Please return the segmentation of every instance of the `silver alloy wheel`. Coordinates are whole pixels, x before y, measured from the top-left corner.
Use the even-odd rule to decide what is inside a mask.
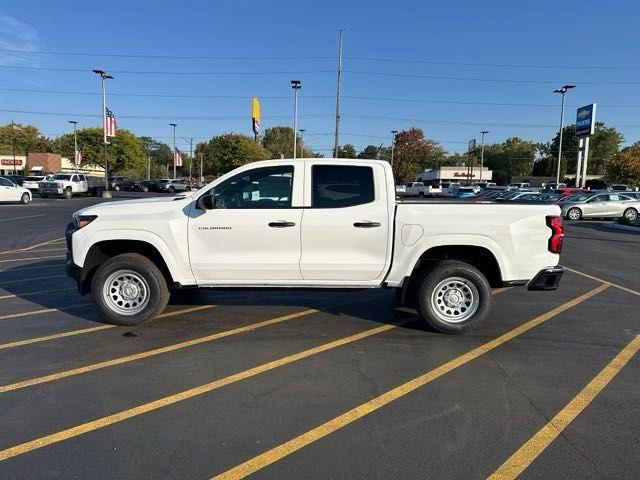
[[[581,213],[579,209],[574,207],[574,208],[569,209],[568,214],[569,219],[574,220],[579,220],[581,216]]]
[[[119,270],[109,275],[103,286],[103,299],[106,305],[113,311],[121,315],[134,315],[142,311],[148,305],[150,298],[150,293],[148,284],[145,278],[137,272],[130,270]]]
[[[29,204],[31,199],[28,193],[24,193],[21,198],[21,203],[24,204]]]
[[[480,303],[480,295],[475,285],[468,280],[461,277],[451,277],[443,280],[435,287],[431,296],[431,305],[434,312],[442,321],[449,323],[460,323],[465,321],[472,317],[476,312]]]
[[[636,210],[632,208],[628,208],[628,209],[624,211],[624,218],[628,221],[632,223],[636,221],[638,214]]]

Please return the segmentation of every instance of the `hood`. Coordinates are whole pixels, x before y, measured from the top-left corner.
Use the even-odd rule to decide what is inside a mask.
[[[135,199],[106,202],[83,208],[74,213],[79,214],[83,214],[94,215],[120,213],[132,213],[136,210],[144,211],[146,207],[157,209],[175,203],[176,208],[180,208],[190,201],[193,195],[193,191],[190,195],[180,195],[164,197]]]

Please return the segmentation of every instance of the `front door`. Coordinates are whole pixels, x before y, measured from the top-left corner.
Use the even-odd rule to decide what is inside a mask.
[[[390,221],[384,168],[378,164],[345,165],[309,162],[306,175],[310,208],[305,208],[302,223],[302,253],[300,266],[304,280],[318,280],[342,282],[364,282],[376,280],[383,276],[387,259],[390,254],[389,241]]]
[[[300,230],[302,209],[295,206],[302,199],[295,201],[294,182],[301,182],[304,172],[302,166],[280,165],[249,169],[234,176],[213,187],[214,209],[198,210],[195,200],[191,207],[189,225],[189,245],[191,268],[200,285],[240,282],[277,284],[301,279],[299,264],[300,254]]]
[[[0,201],[14,201],[19,200],[21,191],[15,187],[13,183],[8,180],[4,178],[0,178]]]

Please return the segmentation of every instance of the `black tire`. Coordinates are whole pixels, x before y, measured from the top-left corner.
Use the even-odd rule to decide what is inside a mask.
[[[113,191],[120,191],[120,187],[119,185],[115,185],[113,189],[115,190]]]
[[[142,187],[142,192],[146,192],[145,193],[149,191],[148,187],[144,186],[146,187]]]
[[[418,195],[418,197],[422,197],[420,198],[424,197],[424,192],[419,192]]]
[[[169,193],[175,193],[175,188],[172,186],[171,185],[168,189]]]
[[[582,212],[579,208],[575,207],[572,207],[567,211],[566,218],[570,220],[578,220],[582,219]]]
[[[626,208],[623,214],[624,219],[630,223],[635,223],[638,217],[638,211],[634,208]]]
[[[139,254],[133,253],[127,253],[110,258],[99,267],[93,277],[91,285],[91,296],[94,304],[105,320],[110,323],[127,326],[137,325],[156,316],[162,312],[166,306],[170,296],[165,277],[156,265],[149,259]],[[103,291],[106,281],[117,271],[132,271],[144,278],[148,286],[148,302],[142,311],[133,314],[122,314],[111,308],[104,297]]]
[[[454,334],[461,334],[466,333],[478,327],[490,313],[492,301],[491,288],[485,276],[475,267],[465,262],[453,260],[445,260],[437,263],[434,268],[423,277],[418,287],[417,304],[417,309],[422,318],[435,330],[443,333]],[[443,288],[447,288],[449,292],[455,295],[462,294],[464,298],[460,307],[449,307],[443,302],[444,296],[440,295]],[[459,318],[448,321],[442,317],[448,313],[459,313]],[[436,311],[434,303],[438,306]],[[449,283],[445,281],[451,279]],[[464,303],[468,300],[469,304]]]
[[[30,203],[31,199],[30,195],[29,194],[25,192],[21,197],[20,203],[26,205]]]
[[[186,188],[185,186],[185,191],[189,192],[190,190],[191,192],[191,187],[187,186]]]
[[[72,191],[71,187],[66,187],[64,191],[64,197],[67,199],[71,199],[72,197]]]

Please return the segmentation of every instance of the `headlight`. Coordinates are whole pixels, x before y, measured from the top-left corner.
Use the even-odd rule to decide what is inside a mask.
[[[97,218],[97,215],[80,215],[74,214],[73,217],[74,224],[80,229],[86,226]]]

